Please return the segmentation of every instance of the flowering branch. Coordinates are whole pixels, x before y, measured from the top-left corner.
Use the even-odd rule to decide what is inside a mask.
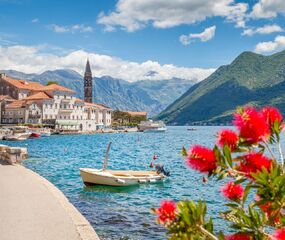
[[[266,107],[259,111],[250,107],[246,107],[237,111],[234,115],[234,125],[238,128],[238,133],[230,129],[223,129],[217,135],[217,142],[213,149],[198,145],[192,146],[188,152],[184,147],[181,154],[185,156],[187,165],[191,168],[218,180],[225,178],[233,179],[220,189],[224,197],[230,202],[225,205],[229,208],[226,212],[220,213],[224,220],[231,222],[231,227],[236,233],[229,235],[225,235],[221,233],[216,238],[213,226],[212,219],[206,219],[206,204],[200,201],[197,204],[192,201],[181,201],[177,203],[170,201],[163,201],[160,208],[156,209],[155,212],[158,216],[158,222],[164,226],[167,230],[171,240],[200,239],[206,238],[213,240],[223,239],[224,240],[234,240],[238,239],[247,240],[255,240],[259,239],[274,240],[285,240],[285,214],[282,212],[285,207],[285,184],[284,161],[280,143],[280,134],[284,125],[283,117],[277,109],[272,107]],[[278,143],[280,158],[280,165],[277,161],[269,144],[277,143]],[[277,228],[273,235],[266,232],[268,228]],[[264,149],[268,150],[270,157],[264,155]],[[256,195],[253,199],[252,195]]]

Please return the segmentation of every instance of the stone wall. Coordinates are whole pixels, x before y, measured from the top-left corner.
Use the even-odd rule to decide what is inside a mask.
[[[4,161],[10,164],[19,164],[25,159],[28,157],[28,153],[27,148],[16,147],[12,147],[5,145],[0,145],[0,160]]]

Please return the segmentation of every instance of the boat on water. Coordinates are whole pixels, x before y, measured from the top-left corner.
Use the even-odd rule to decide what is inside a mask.
[[[16,133],[14,134],[8,135],[4,137],[5,140],[12,141],[22,141],[26,140],[30,137],[31,133]]]
[[[4,140],[13,141],[22,141],[26,140],[30,137],[31,133],[32,132],[28,131],[27,127],[23,126],[15,126],[17,127],[12,127],[8,129],[5,129],[6,133],[3,137],[2,139]]]
[[[164,174],[159,174],[155,171],[144,171],[122,170],[101,170],[86,168],[80,168],[80,174],[82,178],[85,185],[98,185],[121,186],[130,186],[145,183],[152,183],[161,182],[164,178]]]
[[[147,183],[153,183],[162,182],[166,175],[161,171],[146,171],[124,170],[107,170],[108,159],[108,155],[110,148],[111,144],[110,142],[107,150],[104,161],[103,168],[101,169],[84,168],[80,168],[80,174],[83,181],[86,186],[95,185],[121,186],[129,186]]]
[[[31,132],[30,137],[31,138],[37,138],[41,137],[41,133],[37,132]]]
[[[43,129],[40,131],[41,137],[47,137],[51,136],[51,130],[49,129]]]
[[[166,126],[163,121],[157,121],[150,120],[146,121],[141,121],[139,125],[138,126],[139,131],[147,133],[150,132],[165,132],[167,130]]]

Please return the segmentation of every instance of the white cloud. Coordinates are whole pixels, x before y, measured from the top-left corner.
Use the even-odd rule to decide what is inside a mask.
[[[105,13],[101,12],[98,17],[98,23],[105,25],[107,31],[113,31],[115,27],[120,27],[125,30],[131,32],[138,30],[144,27],[150,22],[156,28],[168,28],[184,24],[191,24],[205,20],[208,17],[213,17],[217,16],[226,18],[226,21],[235,22],[237,27],[244,27],[245,23],[245,15],[249,5],[245,3],[237,3],[233,0],[217,0],[213,1],[205,0],[181,0],[177,1],[167,0],[145,0],[141,1],[133,0],[119,0],[114,11],[107,15]]]
[[[70,26],[62,26],[54,24],[50,24],[52,25],[48,25],[48,28],[57,33],[68,33],[68,32],[72,33],[81,32],[79,33],[93,32],[93,28],[90,26],[86,26],[82,24],[77,24]]]
[[[272,53],[280,51],[285,49],[285,36],[281,36],[279,35],[273,40],[275,41],[262,42],[258,43],[255,48],[255,52],[260,53]]]
[[[266,25],[262,27],[256,28],[249,28],[244,30],[242,34],[243,35],[251,36],[255,34],[268,34],[276,32],[284,32],[284,29],[278,25],[277,24],[274,24],[270,25]]]
[[[151,60],[140,63],[127,61],[116,57],[106,55],[102,55],[94,53],[90,53],[80,50],[71,52],[63,56],[59,56],[49,53],[50,54],[44,53],[46,46],[26,46],[16,45],[18,46],[0,47],[0,69],[12,69],[28,73],[40,73],[47,70],[52,70],[65,68],[74,70],[82,74],[85,68],[86,59],[89,58],[92,68],[94,76],[101,76],[108,75],[117,78],[124,79],[131,82],[144,79],[151,80],[170,79],[175,77],[194,81],[198,81],[203,79],[210,75],[215,69],[192,68],[180,67],[170,64],[166,64],[162,65],[155,61],[151,61]]]
[[[259,0],[253,7],[253,9],[250,15],[253,18],[270,18],[275,17],[279,14],[277,13],[285,14],[285,5],[284,0]]]
[[[188,35],[181,35],[179,39],[182,44],[185,45],[189,45],[191,43],[191,39],[198,39],[203,42],[205,42],[211,40],[215,35],[216,26],[213,26],[206,28],[203,32],[199,33],[191,33]]]
[[[31,19],[33,20],[30,22],[35,23],[39,22],[39,19],[37,18],[33,19]]]

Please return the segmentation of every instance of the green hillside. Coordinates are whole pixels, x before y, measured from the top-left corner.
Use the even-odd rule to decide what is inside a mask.
[[[222,66],[216,70],[213,74],[201,82],[193,86],[178,99],[159,114],[157,118],[165,121],[169,124],[176,125],[205,124],[221,124],[231,122],[231,115],[235,110],[239,106],[250,104],[255,106],[274,105],[281,109],[282,112],[285,113],[285,51],[269,56],[265,56],[249,52],[245,52],[239,55],[230,65]]]

